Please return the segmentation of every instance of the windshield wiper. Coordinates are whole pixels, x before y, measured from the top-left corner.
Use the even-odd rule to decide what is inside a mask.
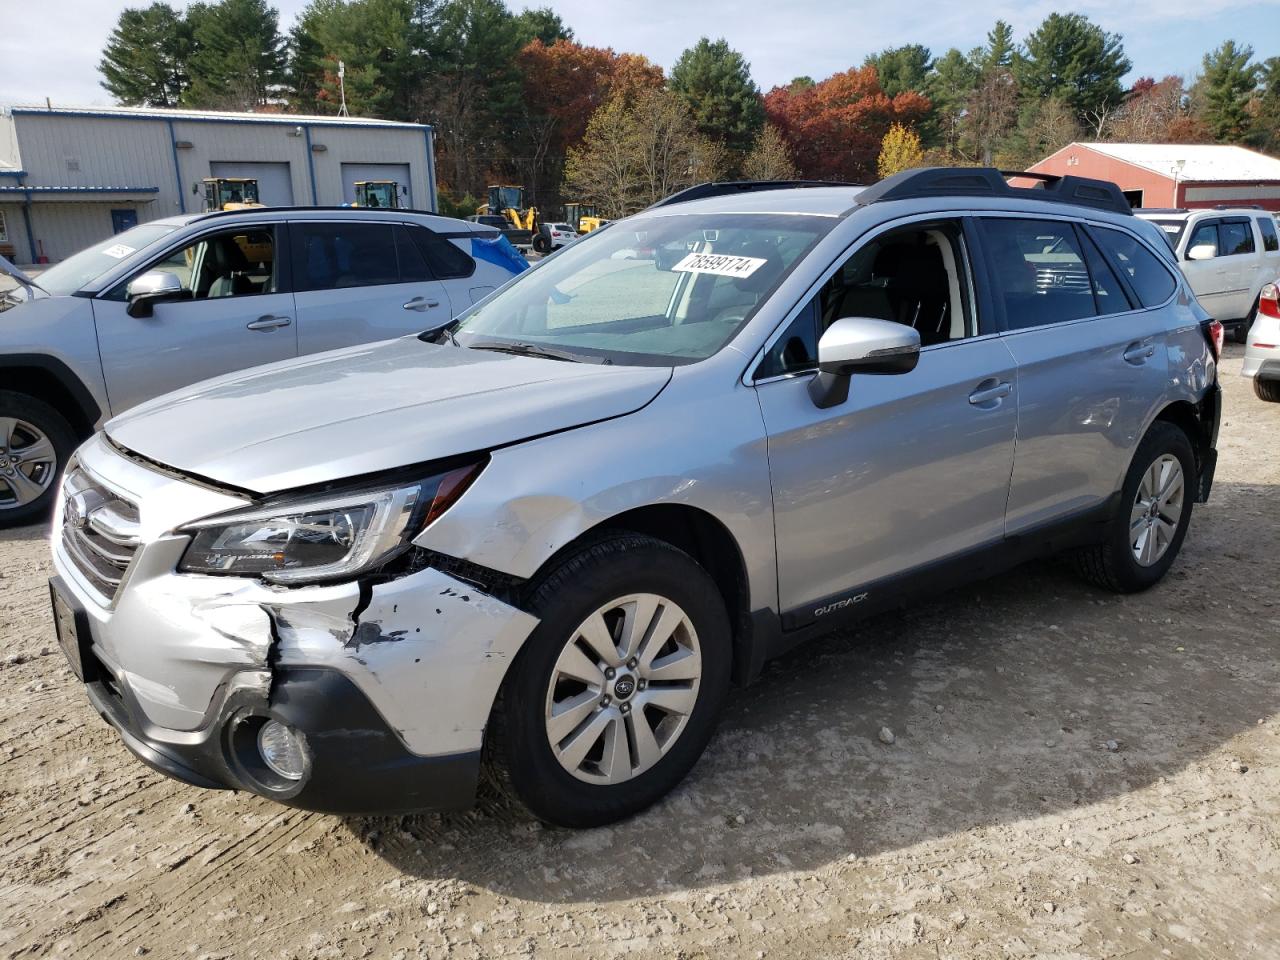
[[[594,363],[607,365],[613,363],[609,358],[578,354],[532,343],[515,341],[495,341],[465,344],[469,349],[487,350],[525,356],[536,356],[560,361]]]

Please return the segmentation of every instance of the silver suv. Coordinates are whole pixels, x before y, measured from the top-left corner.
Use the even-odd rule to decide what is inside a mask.
[[[399,336],[448,321],[528,265],[495,230],[449,218],[403,211],[277,208],[174,217],[147,222],[90,247],[31,279],[0,257],[0,269],[20,285],[0,298],[0,528],[47,517],[56,491],[55,480],[75,445],[104,420],[156,395],[220,374],[339,347]]]
[[[81,447],[66,475],[54,525],[52,599],[60,640],[93,705],[144,763],[193,785],[249,790],[294,806],[329,811],[400,811],[468,805],[483,771],[547,821],[576,826],[613,822],[656,801],[684,778],[707,744],[732,682],[749,682],[767,660],[809,635],[1036,556],[1072,550],[1087,577],[1111,591],[1142,591],[1165,576],[1213,479],[1220,393],[1209,319],[1190,292],[1157,227],[1135,218],[1115,186],[1069,177],[1018,190],[993,170],[918,170],[869,187],[706,184],[594,233],[536,265],[438,332],[325,354],[214,380],[133,409]]]

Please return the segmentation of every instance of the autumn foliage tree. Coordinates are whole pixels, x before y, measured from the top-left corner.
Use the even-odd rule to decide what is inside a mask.
[[[931,110],[928,98],[910,90],[891,98],[880,87],[874,66],[867,65],[837,74],[810,87],[776,87],[765,96],[765,109],[769,121],[777,126],[788,143],[801,175],[809,178],[839,180],[865,180],[874,178],[881,142],[893,124],[915,129]]]
[[[903,171],[924,165],[924,153],[919,135],[896,122],[884,136],[877,162],[877,172],[882,179]]]
[[[622,95],[614,96],[592,115],[581,145],[569,151],[566,166],[566,184],[584,200],[598,204],[603,215],[611,219],[631,214],[685,187],[718,178],[724,170],[724,149],[699,133],[693,116],[679,97],[665,89],[641,91],[631,103]]]
[[[792,159],[790,149],[778,128],[774,124],[766,123],[743,162],[742,173],[745,178],[753,180],[777,180],[794,179],[797,175],[796,167]]]
[[[595,111],[615,95],[630,103],[640,91],[659,88],[664,80],[661,68],[634,54],[618,55],[611,49],[586,46],[562,38],[549,46],[536,38],[518,53],[517,64],[523,79],[523,107],[515,154],[519,158],[523,177],[532,199],[537,203],[541,184],[559,181],[559,167],[570,145],[580,142]]]

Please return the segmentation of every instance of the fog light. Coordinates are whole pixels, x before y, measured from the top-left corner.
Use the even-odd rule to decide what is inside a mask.
[[[262,759],[270,769],[283,778],[296,781],[301,779],[304,773],[306,752],[300,735],[287,725],[275,720],[268,720],[259,730],[257,738],[258,748]]]

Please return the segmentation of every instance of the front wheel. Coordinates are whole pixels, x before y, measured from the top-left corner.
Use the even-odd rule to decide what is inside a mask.
[[[0,529],[44,520],[51,508],[56,494],[56,480],[75,446],[75,437],[71,427],[63,416],[49,404],[28,395],[10,391],[0,391]]]
[[[1083,577],[1112,592],[1129,593],[1147,589],[1161,580],[1176,558],[1189,526],[1196,480],[1195,457],[1187,435],[1175,425],[1162,421],[1154,423],[1137,449],[1125,479],[1116,513],[1109,525],[1103,543],[1077,552],[1077,564]]]
[[[590,545],[568,558],[538,585],[530,605],[541,620],[513,665],[489,730],[488,754],[495,779],[541,819],[566,827],[598,826],[630,816],[654,803],[680,782],[696,762],[711,737],[728,690],[732,652],[728,617],[714,580],[690,556],[663,542],[639,535],[621,534]]]
[[[532,243],[533,250],[538,253],[544,255],[550,252],[551,248],[550,240],[540,235],[535,237]]]

